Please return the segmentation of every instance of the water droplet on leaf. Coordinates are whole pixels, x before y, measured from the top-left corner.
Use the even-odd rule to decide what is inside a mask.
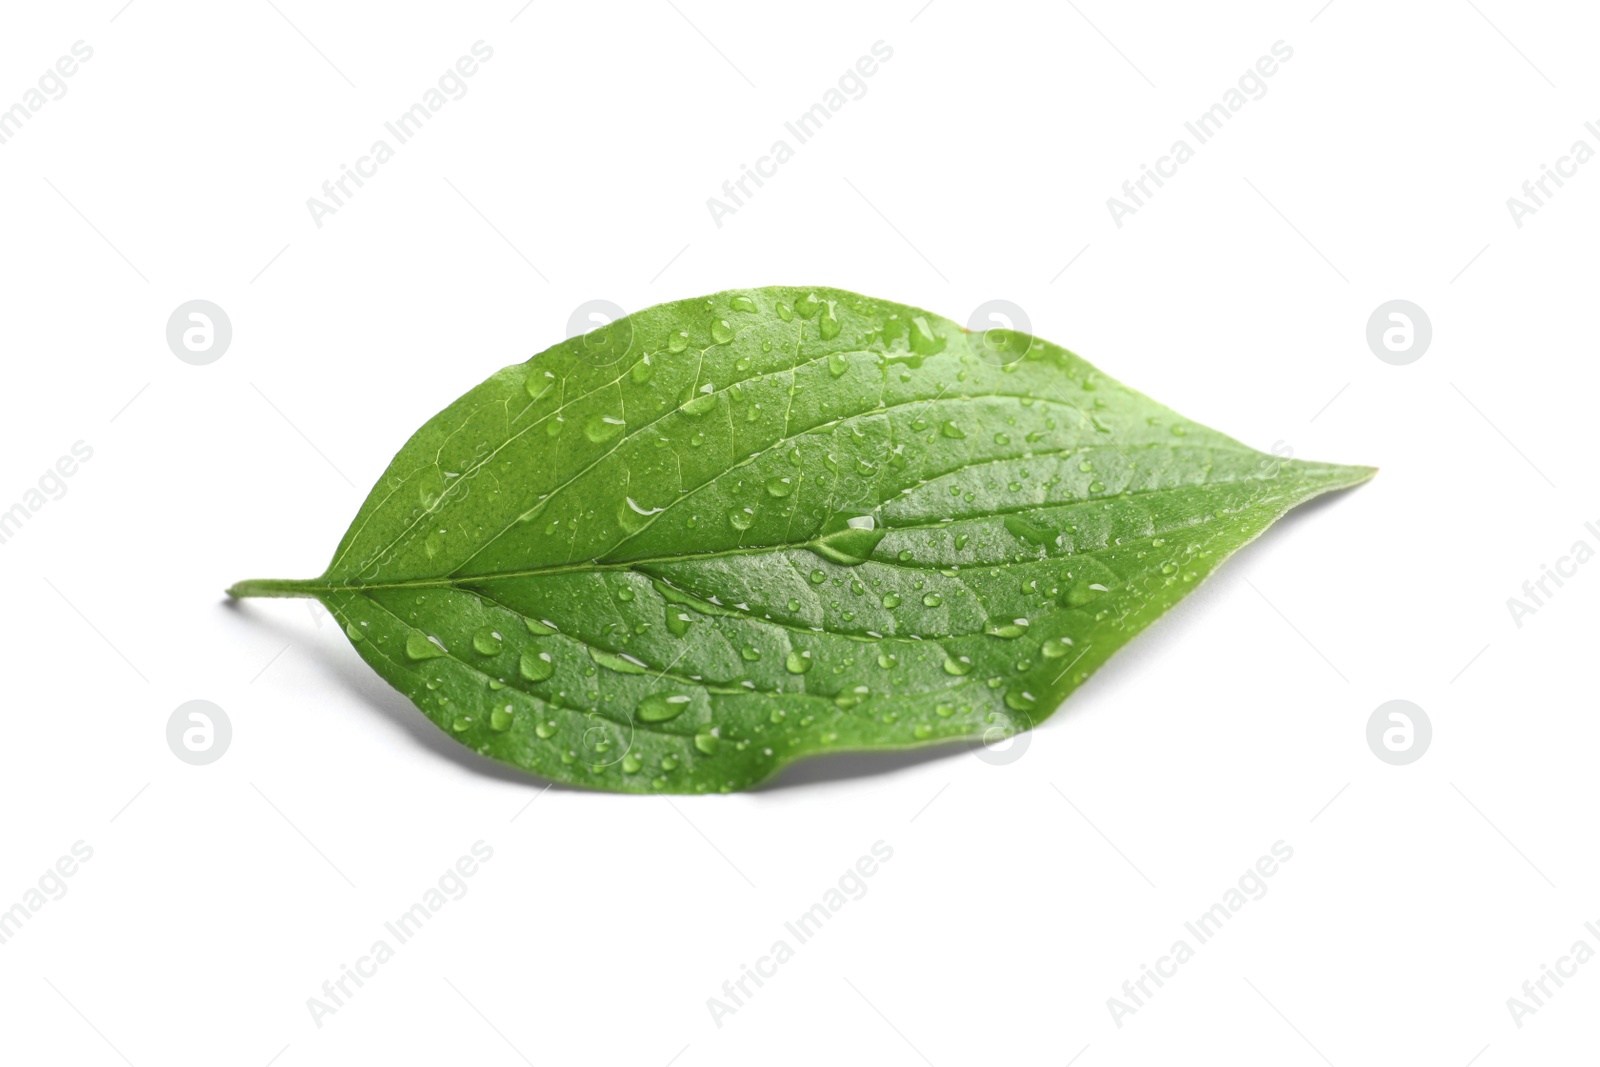
[[[406,655],[413,660],[424,660],[444,656],[448,653],[437,641],[419,632],[413,631],[407,635],[405,646]]]
[[[531,681],[544,681],[553,676],[555,669],[553,659],[548,652],[530,652],[522,653],[519,662],[519,670],[522,676]]]
[[[656,693],[645,697],[640,703],[638,709],[638,719],[647,722],[664,722],[675,718],[687,710],[692,700],[688,695]]]
[[[949,674],[955,676],[963,676],[971,672],[973,665],[969,657],[963,656],[947,656],[943,664],[943,669]]]

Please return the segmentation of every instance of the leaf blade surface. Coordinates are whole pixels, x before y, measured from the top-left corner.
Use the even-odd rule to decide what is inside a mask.
[[[1043,720],[1108,657],[1293,505],[1371,477],[1371,469],[1311,463],[1260,453],[1129,390],[1057,345],[1001,330],[976,335],[930,313],[838,290],[781,288],[733,291],[647,309],[497,373],[427,422],[399,452],[345,534],[325,575],[309,582],[241,582],[235,595],[317,595],[340,621],[363,658],[445,731],[479,752],[555,780],[620,791],[700,792],[749,788],[796,759],[823,752],[896,748],[1010,734]]]

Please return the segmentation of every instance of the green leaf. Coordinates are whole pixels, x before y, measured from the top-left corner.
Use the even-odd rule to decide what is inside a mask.
[[[977,334],[921,310],[830,289],[780,288],[735,291],[649,308],[500,371],[427,422],[401,450],[364,503],[321,579],[241,582],[232,596],[317,596],[340,621],[361,657],[463,746],[553,780],[618,791],[702,792],[744,789],[814,753],[893,749],[1009,734],[1037,724],[1114,652],[1295,504],[1371,477],[1371,468],[1318,464],[1264,454],[1174,414],[1052,343],[1003,330]]]

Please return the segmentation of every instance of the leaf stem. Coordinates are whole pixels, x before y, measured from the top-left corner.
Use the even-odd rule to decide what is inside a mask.
[[[328,590],[328,584],[320,579],[295,580],[275,579],[254,579],[238,582],[227,590],[227,596],[234,598],[257,597],[313,597]]]

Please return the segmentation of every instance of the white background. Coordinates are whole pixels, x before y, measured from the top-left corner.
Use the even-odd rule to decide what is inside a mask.
[[[7,699],[0,909],[13,905],[80,839],[94,855],[0,952],[0,1058],[91,1064],[610,1063],[1155,1064],[1196,1060],[1282,1064],[1555,1064],[1593,1053],[1600,961],[1515,1025],[1505,1002],[1600,920],[1593,662],[1600,561],[1586,565],[1518,628],[1505,603],[1600,520],[1592,463],[1597,162],[1516,227],[1505,202],[1600,119],[1595,11],[1578,3],[1348,0],[1228,4],[731,2],[365,4],[103,0],[8,8],[0,35],[0,108],[14,103],[79,39],[95,55],[0,151],[0,351],[5,352],[0,511],[81,440],[94,455],[0,552]],[[293,600],[224,605],[234,579],[318,574],[367,488],[412,429],[475,382],[560,340],[575,306],[598,297],[632,308],[717,290],[780,283],[836,285],[965,318],[984,299],[1014,300],[1036,330],[1184,413],[1260,448],[1383,468],[1374,482],[1285,520],[1099,673],[1004,766],[967,751],[814,764],[755,794],[667,800],[550,789],[465,754],[366,669],[335,626]],[[1114,226],[1105,203],[1281,39],[1294,57],[1139,213]],[[895,851],[855,900],[719,1028],[706,1004],[879,839]],[[494,58],[338,212],[315,227],[305,204],[481,38]],[[1118,1028],[1106,1005],[1279,839],[1295,854],[1226,928]],[[715,226],[705,203],[881,39],[894,56],[742,209]],[[319,1028],[306,1005],[480,839],[495,851],[455,900]],[[1363,336],[1372,309],[1395,297],[1421,304],[1433,322],[1432,347],[1409,367],[1379,362]],[[195,297],[224,307],[235,338],[214,365],[182,364],[164,341],[168,314]],[[234,738],[221,761],[193,768],[167,750],[168,715],[195,697],[225,708]],[[1367,717],[1396,697],[1426,709],[1435,738],[1416,764],[1390,767],[1366,747]]]

